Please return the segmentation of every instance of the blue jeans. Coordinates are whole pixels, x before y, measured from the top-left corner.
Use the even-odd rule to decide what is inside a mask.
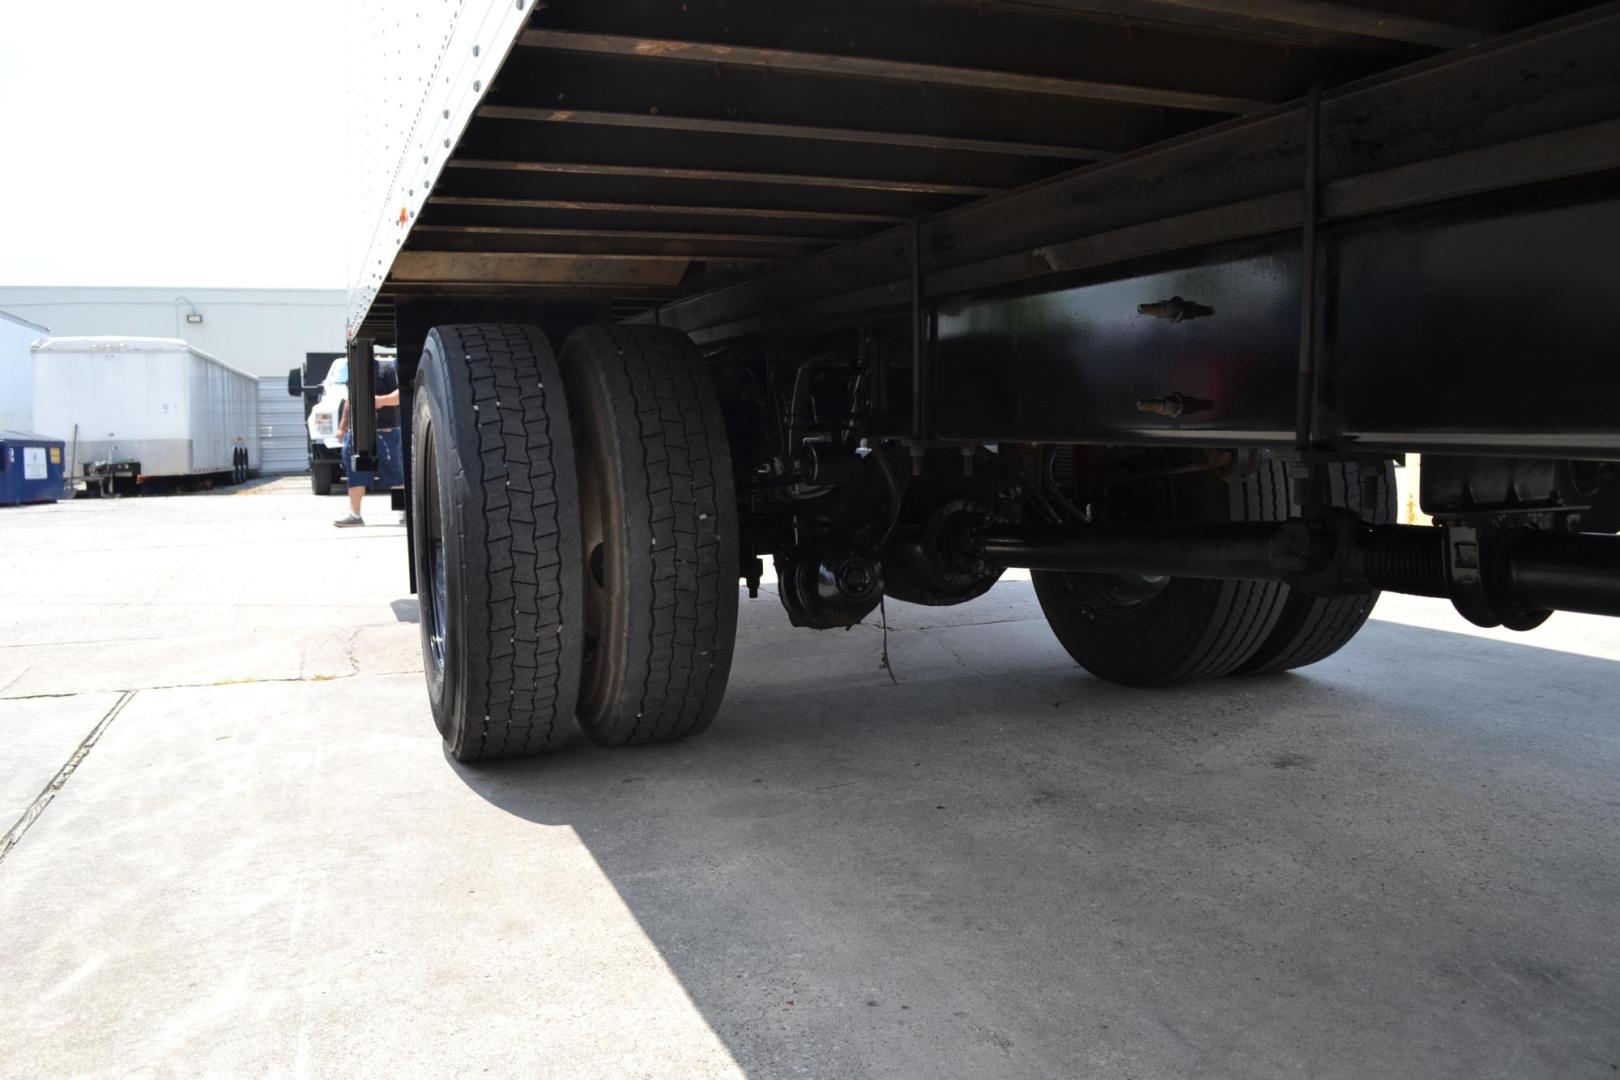
[[[353,429],[345,433],[342,455],[343,464],[348,477],[347,484],[349,488],[370,488],[374,478],[380,478],[384,490],[404,484],[400,429],[396,428],[377,433],[379,471],[375,474],[369,471],[356,471],[353,465]]]

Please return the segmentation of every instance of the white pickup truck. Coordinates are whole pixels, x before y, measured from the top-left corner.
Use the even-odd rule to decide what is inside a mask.
[[[338,430],[341,407],[347,396],[347,361],[340,358],[334,363],[321,383],[311,389],[312,396],[318,392],[307,416],[306,422],[310,444],[310,469],[313,492],[318,495],[327,495],[344,475],[342,456],[343,439]]]
[[[322,382],[308,389],[314,400],[306,419],[307,430],[310,442],[312,488],[317,495],[327,495],[346,474],[342,451],[344,440],[338,429],[342,404],[347,398],[348,364],[346,359],[339,358],[332,365]],[[380,364],[389,365],[394,363],[392,350],[380,349],[376,351]]]

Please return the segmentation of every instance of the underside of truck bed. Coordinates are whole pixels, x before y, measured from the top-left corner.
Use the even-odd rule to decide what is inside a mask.
[[[1008,567],[1028,567],[1054,634],[1092,674],[1137,687],[1302,668],[1351,641],[1382,589],[1447,598],[1473,623],[1530,630],[1558,609],[1620,614],[1620,384],[1611,313],[1620,309],[1620,5],[1534,0],[1343,3],[1307,0],[851,0],[803,4],[554,0],[489,15],[504,36],[453,26],[351,302],[352,352],[397,342],[405,407],[413,563],[435,719],[458,758],[551,750],[578,724],[604,745],[659,741],[699,732],[720,707],[735,629],[734,580],[758,594],[768,556],[788,619],[810,629],[850,627],[894,600],[945,606],[982,596]],[[1395,467],[1423,454],[1417,503],[1434,525],[1397,524]],[[352,394],[367,395],[370,365],[351,361]],[[356,417],[357,458],[375,435]]]
[[[1389,0],[1381,5],[1295,0],[845,0],[813,4],[553,0],[538,4],[451,155],[359,332],[389,338],[394,300],[427,293],[585,301],[618,318],[774,269],[786,262],[1243,117],[1261,115],[1310,93],[1446,54],[1592,5],[1573,0]]]

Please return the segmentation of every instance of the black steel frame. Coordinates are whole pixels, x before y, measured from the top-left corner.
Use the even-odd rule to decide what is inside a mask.
[[[375,392],[375,364],[374,341],[369,338],[356,338],[349,343],[347,359],[348,366],[347,385],[347,414],[352,436],[354,466],[357,471],[374,471],[377,467],[377,412],[371,405]]]
[[[668,304],[643,318],[683,329],[712,350],[743,348],[778,335],[862,323],[909,308],[916,340],[912,437],[920,442],[1001,440],[1166,445],[1264,445],[1296,453],[1393,454],[1408,451],[1620,459],[1619,366],[1612,363],[1606,313],[1620,308],[1620,277],[1607,270],[1620,230],[1620,3],[1358,82],[899,227],[738,284]],[[1211,312],[1204,318],[1148,318],[1182,295]],[[1137,404],[1170,395],[1208,408],[1141,412]],[[1031,324],[1032,309],[1067,306],[1056,328]],[[1215,294],[1175,291],[1192,280]]]

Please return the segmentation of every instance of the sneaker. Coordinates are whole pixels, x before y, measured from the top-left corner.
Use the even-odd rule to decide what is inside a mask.
[[[333,525],[339,528],[360,527],[365,525],[362,517],[351,513],[334,521]]]

